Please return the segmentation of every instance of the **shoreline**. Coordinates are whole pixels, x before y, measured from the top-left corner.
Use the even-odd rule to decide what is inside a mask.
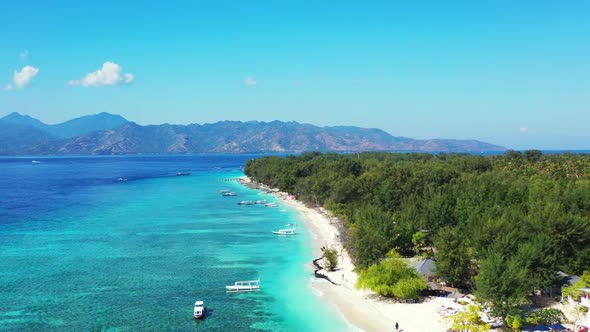
[[[240,183],[254,189],[267,191],[284,205],[296,211],[299,215],[301,221],[311,234],[314,257],[322,256],[321,247],[328,246],[336,248],[339,253],[337,270],[332,272],[319,270],[339,285],[335,285],[324,279],[314,278],[311,282],[311,287],[322,294],[322,300],[333,307],[347,322],[355,327],[364,331],[395,331],[395,323],[399,323],[400,331],[408,332],[441,331],[447,330],[442,318],[437,312],[437,308],[446,303],[441,302],[438,298],[427,298],[424,302],[411,304],[395,302],[377,295],[372,290],[359,290],[354,287],[358,278],[351,259],[342,243],[337,225],[339,221],[323,208],[311,208],[306,206],[300,201],[290,199],[288,194],[251,181],[252,180],[245,176],[240,178]]]

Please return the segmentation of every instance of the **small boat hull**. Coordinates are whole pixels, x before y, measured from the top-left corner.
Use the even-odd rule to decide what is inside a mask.
[[[194,312],[193,317],[196,319],[203,319],[206,311],[206,309],[205,305],[203,301],[197,301],[196,303],[195,301]]]
[[[239,281],[234,283],[234,285],[225,286],[227,292],[231,293],[236,292],[244,292],[259,291],[260,289],[260,280],[251,280],[247,281]]]
[[[295,230],[293,229],[283,229],[276,231],[272,231],[273,234],[278,235],[295,235]]]

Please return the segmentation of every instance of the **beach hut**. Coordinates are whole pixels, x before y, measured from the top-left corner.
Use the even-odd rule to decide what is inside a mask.
[[[431,259],[417,259],[413,258],[408,260],[408,266],[414,268],[418,274],[422,275],[427,281],[433,281],[436,275],[435,270],[436,272],[435,262]]]

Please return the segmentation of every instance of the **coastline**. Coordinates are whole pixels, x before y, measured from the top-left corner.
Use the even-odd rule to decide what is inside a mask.
[[[411,304],[399,303],[380,297],[370,290],[359,290],[354,287],[358,278],[351,259],[347,252],[343,247],[339,232],[336,225],[339,221],[322,208],[311,208],[306,206],[301,202],[290,198],[288,194],[251,181],[248,177],[240,177],[241,184],[257,189],[270,191],[284,205],[298,212],[301,220],[312,235],[312,243],[314,250],[314,256],[318,257],[322,256],[321,247],[328,246],[336,248],[339,253],[337,270],[332,273],[322,269],[321,272],[339,285],[334,285],[323,279],[315,278],[311,283],[312,288],[320,293],[323,300],[334,307],[348,323],[364,331],[395,331],[395,323],[399,324],[400,330],[405,332],[442,331],[447,330],[442,318],[437,312],[437,308],[444,304],[440,298],[427,298],[424,302]]]

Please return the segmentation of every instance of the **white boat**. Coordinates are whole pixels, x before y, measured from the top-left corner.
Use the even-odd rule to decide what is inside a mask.
[[[239,281],[235,282],[234,285],[226,286],[225,285],[227,293],[228,292],[245,292],[256,291],[260,290],[260,280],[258,279],[259,280]]]
[[[271,208],[278,207],[279,205],[278,203],[274,202],[273,203],[269,203],[265,204],[265,206]]]
[[[194,317],[195,319],[199,319],[203,318],[205,313],[206,309],[204,302],[205,301],[196,301],[194,307]]]
[[[239,205],[254,205],[254,202],[250,201],[242,201],[237,203]]]
[[[35,160],[30,161],[33,163],[41,163],[41,161]]]
[[[233,192],[222,192],[221,195],[224,196],[237,196],[237,193]]]
[[[175,175],[179,176],[187,176],[192,174],[189,172],[177,172],[178,173]]]
[[[295,229],[289,228],[291,229],[281,229],[276,231],[272,231],[273,234],[280,235],[295,235]]]
[[[254,204],[261,205],[266,205],[268,202],[265,200],[258,200],[254,202],[256,203]]]

